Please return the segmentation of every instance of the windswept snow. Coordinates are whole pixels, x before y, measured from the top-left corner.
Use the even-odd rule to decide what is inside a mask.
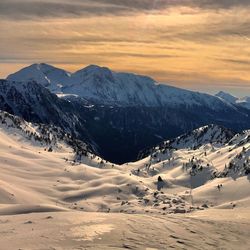
[[[80,247],[90,249],[167,249],[171,248],[200,249],[213,249],[217,247],[228,249],[244,249],[249,243],[250,216],[248,212],[250,205],[250,181],[249,177],[250,135],[249,130],[237,135],[222,127],[211,125],[203,127],[152,149],[150,155],[137,162],[117,165],[107,162],[88,151],[85,144],[75,140],[52,127],[28,123],[21,119],[2,112],[0,116],[0,215],[0,245],[6,249],[28,248],[33,249],[53,248],[58,249],[74,249]]]

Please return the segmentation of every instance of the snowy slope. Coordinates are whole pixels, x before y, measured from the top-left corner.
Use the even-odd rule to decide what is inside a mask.
[[[198,147],[194,149],[189,147],[178,149],[155,149],[154,154],[139,161],[119,166],[103,160],[88,151],[84,142],[79,142],[56,127],[30,123],[4,112],[0,112],[0,240],[0,244],[3,249],[42,249],[46,248],[61,249],[79,249],[83,248],[98,249],[145,249],[154,249],[183,248],[184,244],[186,249],[212,249],[216,248],[227,249],[244,249],[249,243],[249,223],[250,191],[249,184],[249,158],[250,136],[249,131],[235,135],[230,141],[231,133],[219,127],[210,126],[199,129],[186,136]],[[177,139],[184,146],[183,139]]]
[[[27,122],[23,119],[17,116],[14,116],[6,112],[0,110],[0,121],[1,127],[5,132],[11,136],[14,134],[15,136],[20,135],[20,141],[33,145],[37,147],[44,147],[44,150],[53,151],[59,151],[66,148],[70,148],[73,152],[75,154],[74,158],[77,159],[80,155],[84,155],[90,158],[94,156],[92,151],[88,144],[76,139],[71,135],[62,129],[58,127],[52,125],[48,125],[37,123],[33,123]]]
[[[173,139],[163,142],[157,146],[151,149],[145,150],[140,153],[139,158],[143,158],[147,155],[156,153],[158,150],[163,152],[168,151],[174,149],[174,150],[187,149],[195,149],[199,148],[203,145],[210,144],[215,144],[221,146],[229,142],[233,138],[236,133],[233,131],[221,126],[212,124],[211,125],[207,125],[199,128],[192,131],[179,136]]]
[[[198,187],[204,185],[215,178],[230,178],[237,179],[249,175],[250,171],[250,131],[245,131],[239,134],[236,134],[231,131],[219,126],[210,125],[203,127],[185,135],[179,137],[170,141],[167,141],[151,150],[150,154],[146,152],[149,156],[141,160],[142,171],[145,175],[160,174],[170,181],[171,179],[174,184],[189,186],[191,181],[193,187]]]
[[[222,145],[229,141],[234,135],[235,133],[232,131],[228,129],[221,126],[211,124],[194,130],[189,133],[187,133],[176,138],[165,143],[165,146],[171,146],[171,147],[179,149],[184,148],[196,148],[201,146],[202,145],[210,143],[216,143]]]
[[[155,213],[159,212],[162,206],[160,207],[153,206],[153,202],[156,198],[154,193],[156,187],[153,178],[151,186],[142,182],[137,177],[126,171],[120,166],[117,166],[102,159],[89,152],[86,144],[73,139],[70,135],[65,134],[60,129],[50,126],[28,123],[21,119],[4,112],[0,112],[0,148],[1,152],[0,157],[1,167],[0,176],[0,214],[6,214],[6,208],[1,208],[2,204],[8,205],[10,213],[41,212],[74,209],[88,211],[94,211],[105,212],[110,211],[114,212],[143,213],[147,209]],[[179,205],[173,205],[171,212],[178,212],[180,203],[186,211],[191,211],[190,205],[180,197],[172,194],[166,195],[158,194],[161,201],[178,199]],[[150,200],[145,207],[143,199]],[[14,208],[11,204],[15,204]]]
[[[56,95],[51,93],[48,89],[37,83],[32,81],[23,82],[19,82],[4,80],[0,80],[0,110],[2,110],[21,117],[28,121],[46,124],[52,124],[56,126],[61,128],[66,131],[77,136],[86,141],[91,142],[90,136],[89,135],[85,128],[85,123],[84,118],[80,117],[78,113],[75,110],[74,106],[72,106],[70,102],[57,97]]]
[[[89,152],[85,143],[80,142],[65,134],[61,130],[54,127],[28,123],[3,111],[0,115],[0,148],[1,152],[0,159],[1,164],[0,179],[1,184],[0,191],[0,213],[7,214],[6,205],[14,213],[65,210],[69,210],[108,212],[169,214],[174,213],[185,213],[210,207],[230,206],[230,202],[239,206],[250,206],[250,189],[248,188],[250,148],[249,131],[236,135],[230,140],[231,134],[219,127],[209,127],[196,130],[193,134],[200,134],[200,137],[188,136],[194,140],[199,140],[199,147],[194,149],[189,147],[177,149],[171,148],[155,148],[151,155],[137,162],[125,164],[120,166],[105,161]],[[217,187],[217,184],[224,184],[220,191]],[[204,141],[197,138],[204,137]],[[158,181],[160,176],[163,181]],[[1,204],[6,204],[2,209]],[[218,135],[220,130],[222,135]],[[209,134],[211,139],[208,141]]]

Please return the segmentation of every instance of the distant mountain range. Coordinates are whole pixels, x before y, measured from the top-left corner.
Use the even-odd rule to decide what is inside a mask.
[[[0,109],[22,117],[29,121],[56,125],[73,134],[78,138],[90,143],[94,152],[113,162],[120,163],[136,160],[139,152],[146,148],[151,147],[165,140],[173,138],[201,126],[212,124],[222,125],[238,132],[249,128],[250,120],[250,110],[238,101],[229,100],[221,95],[214,96],[197,92],[190,91],[160,84],[149,77],[126,73],[116,73],[107,68],[92,65],[78,71],[73,74],[46,64],[34,64],[6,77],[7,80],[0,80]]]
[[[250,97],[239,98],[232,95],[228,93],[221,91],[219,92],[214,96],[216,96],[232,104],[240,106],[245,108],[250,109]]]
[[[93,64],[74,73],[70,73],[66,71],[47,64],[34,64],[8,76],[6,80],[15,81],[34,81],[42,85],[47,88],[52,92],[56,94],[76,95],[87,100],[92,103],[101,105],[128,106],[134,106],[151,107],[184,105],[187,106],[207,106],[215,110],[228,108],[231,102],[235,104],[236,100],[224,98],[226,94],[224,96],[219,94],[217,96],[229,103],[223,105],[219,99],[209,95],[177,88],[161,84],[158,83],[149,77],[127,73],[117,73],[105,67],[100,67]]]

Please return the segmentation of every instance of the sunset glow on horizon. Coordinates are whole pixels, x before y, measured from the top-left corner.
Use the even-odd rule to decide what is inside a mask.
[[[0,77],[4,78],[9,74],[33,63],[45,62],[72,72],[90,64],[94,64],[109,67],[113,70],[132,72],[151,76],[157,81],[181,87],[200,91],[213,92],[220,90],[225,90],[240,96],[250,94],[250,14],[250,1],[228,1],[203,0],[199,1],[191,0],[160,0],[156,1],[142,0],[123,0],[119,1],[111,0],[74,0],[70,1],[62,0],[21,0],[0,0],[0,30],[2,35],[0,45],[0,60],[1,66]]]

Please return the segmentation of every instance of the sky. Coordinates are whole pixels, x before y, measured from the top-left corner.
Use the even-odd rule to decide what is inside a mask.
[[[113,70],[131,72],[147,75],[162,83],[199,91],[213,93],[223,90],[239,96],[250,95],[250,0],[69,0],[0,0],[0,77],[3,78],[23,67],[35,63],[48,63],[72,72],[91,64],[109,67]]]

